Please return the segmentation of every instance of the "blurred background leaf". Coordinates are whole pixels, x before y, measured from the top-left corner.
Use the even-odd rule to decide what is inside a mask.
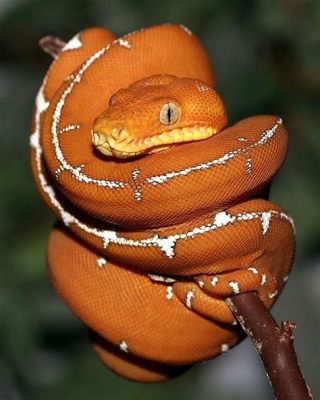
[[[125,381],[105,369],[90,349],[85,328],[67,309],[53,292],[45,272],[45,251],[48,234],[54,218],[42,203],[33,184],[29,164],[28,134],[34,97],[51,60],[38,48],[38,39],[51,33],[66,40],[82,29],[91,26],[106,26],[119,35],[141,27],[166,22],[184,23],[201,38],[213,61],[218,89],[226,104],[231,123],[254,114],[274,114],[282,116],[291,138],[287,162],[274,183],[271,195],[273,200],[287,209],[296,222],[298,247],[297,258],[289,284],[274,310],[275,317],[294,320],[298,323],[296,346],[304,373],[315,393],[319,393],[320,352],[319,335],[320,270],[319,245],[320,240],[319,205],[320,140],[318,131],[320,119],[319,97],[320,93],[320,2],[308,0],[265,0],[236,2],[229,0],[174,1],[126,0],[0,0],[0,118],[1,122],[0,149],[0,240],[1,261],[0,276],[0,399],[18,400],[85,399],[191,399],[266,400],[274,398],[250,343],[245,342],[227,354],[192,369],[182,376],[166,384],[144,385]]]

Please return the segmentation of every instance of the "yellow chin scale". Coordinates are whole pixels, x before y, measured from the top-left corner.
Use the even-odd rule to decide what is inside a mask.
[[[177,128],[170,131],[164,131],[158,134],[149,137],[137,139],[132,138],[128,132],[124,129],[117,135],[112,134],[108,135],[102,132],[92,131],[92,143],[98,151],[107,156],[122,158],[128,158],[143,154],[148,154],[164,150],[170,145],[207,139],[217,133],[217,130],[211,127],[187,127],[183,128]]]

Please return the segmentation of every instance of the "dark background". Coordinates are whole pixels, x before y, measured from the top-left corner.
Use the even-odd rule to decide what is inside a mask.
[[[86,26],[107,26],[119,36],[137,28],[165,22],[183,23],[201,38],[213,61],[218,90],[226,104],[231,123],[248,116],[261,113],[281,115],[289,132],[290,142],[287,163],[275,180],[271,194],[272,200],[284,207],[294,218],[297,230],[297,257],[288,285],[273,311],[277,319],[289,319],[297,322],[296,347],[303,371],[315,394],[320,395],[320,282],[319,165],[320,143],[319,135],[320,53],[320,2],[308,0],[257,1],[171,0],[152,1],[144,0],[71,0],[0,0],[0,129],[1,135],[0,164],[1,204],[0,225],[0,396],[0,400],[103,399],[171,399],[268,400],[273,396],[257,356],[247,340],[225,355],[196,367],[177,379],[165,384],[144,385],[128,382],[114,375],[102,366],[90,347],[85,328],[66,308],[52,290],[45,272],[45,253],[47,237],[54,218],[42,203],[33,183],[30,171],[28,137],[32,109],[35,95],[50,61],[50,57],[41,52],[36,42],[47,34],[57,35],[67,40]]]

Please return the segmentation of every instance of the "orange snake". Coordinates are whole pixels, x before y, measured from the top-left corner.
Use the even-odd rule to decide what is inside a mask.
[[[284,162],[287,145],[287,135],[280,118],[269,116],[254,116],[225,129],[227,120],[223,104],[215,90],[210,63],[203,48],[195,36],[184,26],[167,24],[138,31],[116,40],[109,30],[94,28],[83,31],[67,43],[51,66],[37,95],[30,146],[34,178],[44,200],[58,218],[50,236],[48,248],[48,263],[50,278],[57,292],[78,317],[89,327],[94,349],[106,365],[122,376],[139,381],[162,381],[177,375],[193,364],[220,354],[239,342],[243,335],[225,301],[227,297],[248,291],[256,291],[269,309],[281,291],[287,278],[294,256],[294,231],[292,219],[279,207],[267,200],[271,180]]]

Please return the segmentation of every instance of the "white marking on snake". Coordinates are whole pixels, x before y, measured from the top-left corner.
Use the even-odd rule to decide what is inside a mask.
[[[130,352],[129,351],[127,343],[125,341],[121,341],[119,345],[120,350],[126,353]]]
[[[142,200],[142,188],[141,186],[137,184],[138,179],[141,172],[140,169],[136,168],[131,171],[131,176],[133,180],[135,185],[134,192],[134,196],[135,200],[140,201]]]
[[[276,297],[278,293],[278,291],[276,290],[273,292],[268,294],[269,299],[272,299]]]
[[[216,214],[213,221],[213,224],[218,227],[227,226],[225,225],[231,224],[235,221],[236,217],[231,215],[224,211],[223,211]]]
[[[45,98],[44,90],[44,86],[41,86],[41,87],[36,98],[36,106],[39,113],[41,114],[47,110],[50,104]]]
[[[139,176],[141,172],[140,169],[136,168],[134,168],[131,172],[132,179],[135,181],[137,181]]]
[[[59,179],[60,174],[64,171],[64,167],[60,165],[56,170],[55,173],[56,179]],[[86,165],[82,164],[77,167],[74,168],[80,172],[85,166]]]
[[[271,213],[269,212],[263,212],[261,216],[261,220],[262,226],[263,234],[264,236],[267,232],[269,228],[271,217]]]
[[[224,344],[221,345],[221,352],[223,353],[229,351],[229,345],[224,343]]]
[[[186,294],[186,306],[190,309],[192,309],[192,301],[195,295],[194,295],[193,291],[188,291]]]
[[[61,166],[57,168],[55,172],[56,179],[58,179],[61,173],[63,172],[64,168]]]
[[[261,286],[263,286],[267,283],[267,279],[266,274],[262,274],[261,281]]]
[[[249,267],[248,270],[252,272],[254,274],[258,274],[258,270],[254,267]]]
[[[237,137],[237,140],[241,142],[246,142],[249,140],[247,138],[243,137]]]
[[[69,81],[74,79],[76,77],[72,74],[71,74],[66,77],[64,79],[65,82]]]
[[[155,241],[156,242],[158,247],[163,251],[168,258],[173,258],[175,254],[175,247],[177,239],[175,237],[171,236],[170,236],[166,238],[162,238],[158,237]]]
[[[81,40],[80,38],[80,34],[77,34],[63,47],[61,51],[63,52],[71,50],[75,50],[81,48],[82,48],[83,45]]]
[[[180,24],[180,28],[186,32],[187,34],[191,36],[192,35],[192,31],[188,28],[182,24]]]
[[[234,294],[239,294],[240,292],[240,288],[239,283],[235,281],[231,281],[230,283],[229,281],[229,286],[231,287]]]
[[[249,149],[250,151],[250,147],[248,147],[242,149],[246,158],[245,169],[245,171],[249,174],[251,174],[253,170],[253,163],[251,155]],[[243,142],[250,143],[250,140],[249,140],[245,137],[238,136],[237,139],[239,142]]]
[[[211,286],[215,287],[217,284],[219,280],[219,278],[215,276],[213,277],[212,278],[210,282]]]
[[[253,164],[252,159],[249,153],[247,153],[247,158],[245,166],[245,171],[249,174],[251,174],[253,169]]]
[[[70,124],[61,129],[59,131],[60,134],[63,133],[75,130],[80,129],[80,125],[78,124]]]
[[[173,288],[172,286],[168,286],[166,290],[166,298],[167,300],[171,300],[172,299],[174,295]]]
[[[152,274],[148,274],[148,277],[152,280],[156,282],[171,283],[176,282],[176,279],[173,278],[160,275]]]
[[[135,190],[134,191],[134,199],[138,201],[141,201],[142,199],[142,195],[141,188],[142,190],[141,186],[137,186]]]
[[[97,263],[98,267],[102,268],[103,267],[104,267],[106,263],[106,259],[101,257],[97,259]]]
[[[205,283],[204,281],[200,280],[198,282],[199,287],[202,288],[204,287]]]
[[[29,141],[29,143],[31,147],[32,148],[36,150],[39,146],[39,138],[40,138],[38,133],[37,132],[33,132],[30,136]]]
[[[203,92],[210,91],[211,89],[209,86],[197,84],[197,89],[199,92]]]
[[[122,38],[121,37],[118,41],[118,44],[123,47],[130,49],[131,47],[131,43],[128,41]]]

